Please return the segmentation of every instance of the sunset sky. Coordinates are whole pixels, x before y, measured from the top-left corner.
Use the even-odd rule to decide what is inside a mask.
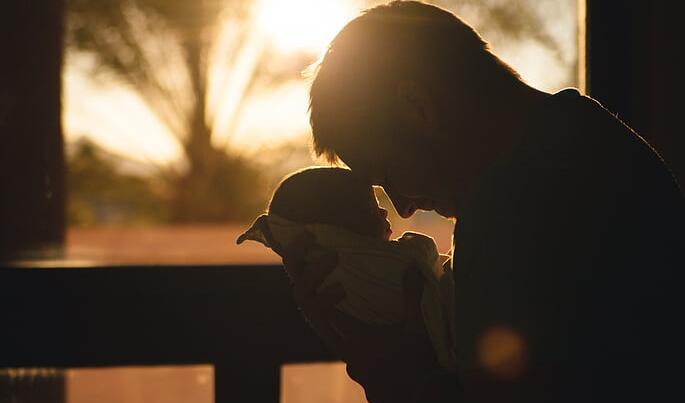
[[[318,55],[342,26],[362,9],[381,1],[341,0],[257,0],[252,30],[230,71],[214,65],[210,79],[224,85],[214,85],[215,91],[209,95],[217,106],[215,122],[217,129],[214,143],[254,151],[265,144],[272,145],[300,136],[304,142],[309,131],[307,112],[307,82],[303,79],[286,81],[253,93],[247,99],[234,124],[230,142],[227,138],[228,127],[236,110],[237,101],[245,92],[245,83],[254,70],[257,57],[268,45],[278,58],[285,60],[295,54],[305,52]],[[94,62],[91,56],[71,52],[67,55],[64,76],[64,125],[67,142],[86,135],[114,153],[145,162],[163,164],[177,160],[182,155],[177,141],[163,124],[159,122],[135,92],[115,80],[105,81],[92,78],[88,69]],[[576,31],[575,0],[545,0],[539,2],[538,12],[544,13],[548,31],[562,47],[563,61],[532,38],[521,37],[515,41],[487,32],[482,33],[491,43],[495,52],[519,71],[527,82],[543,90],[552,91],[575,84],[574,77],[569,77],[566,66],[574,59],[576,48]],[[454,11],[478,29],[484,22],[476,6]]]

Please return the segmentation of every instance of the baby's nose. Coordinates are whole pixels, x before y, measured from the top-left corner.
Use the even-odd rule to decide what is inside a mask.
[[[384,219],[387,218],[388,214],[388,211],[387,210],[383,208],[379,208],[379,209],[381,215]]]
[[[404,218],[408,218],[412,216],[417,209],[416,203],[412,199],[397,194],[393,191],[387,188],[384,188],[386,193],[390,199],[396,211],[400,217]]]

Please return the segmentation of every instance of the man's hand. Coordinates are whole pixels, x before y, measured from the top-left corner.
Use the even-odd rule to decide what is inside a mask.
[[[317,292],[324,279],[334,270],[337,263],[337,255],[333,253],[327,255],[314,265],[307,265],[304,259],[305,253],[315,245],[313,237],[308,234],[291,244],[284,260],[284,265],[293,282],[293,292],[295,300],[313,328],[326,344],[346,362],[348,375],[363,386],[368,400],[372,402],[416,402],[427,382],[435,382],[435,374],[442,374],[424,324],[420,308],[423,280],[418,270],[409,270],[404,280],[405,319],[402,324],[387,326],[375,326],[364,323],[335,309],[334,305],[344,298],[344,290],[340,284],[331,285]]]
[[[345,341],[344,349],[346,354],[343,358],[347,364],[348,375],[363,386],[368,400],[372,402],[412,402],[419,401],[423,386],[428,376],[439,369],[436,356],[426,330],[420,308],[420,304],[423,287],[423,279],[417,269],[410,269],[404,277],[405,316],[402,324],[387,326],[373,326],[365,324],[336,310],[332,312],[336,326],[340,329]]]
[[[331,253],[324,256],[315,266],[307,265],[304,258],[307,252],[316,245],[312,234],[306,233],[289,245],[283,260],[284,267],[292,282],[294,300],[312,327],[332,351],[342,357],[342,353],[339,349],[342,344],[342,339],[331,323],[330,318],[335,305],[345,297],[344,290],[340,284],[334,284],[317,291],[325,279],[335,268],[337,264],[337,254]]]

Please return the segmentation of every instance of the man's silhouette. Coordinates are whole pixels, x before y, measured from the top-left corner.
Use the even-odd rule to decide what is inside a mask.
[[[430,357],[420,355],[419,340],[384,344],[382,338],[347,337],[336,341],[347,354],[348,372],[364,386],[370,401],[560,402],[657,401],[671,393],[677,375],[669,365],[677,345],[676,272],[684,268],[685,198],[657,153],[645,141],[595,101],[570,88],[551,95],[527,86],[511,68],[497,58],[474,30],[447,10],[408,0],[377,7],[354,19],[336,36],[319,65],[311,89],[311,119],[315,151],[332,161],[339,160],[384,188],[401,217],[410,217],[416,209],[433,210],[444,216],[456,218],[453,265],[457,295],[457,349],[460,371],[452,375],[435,368]],[[295,278],[295,293],[319,333],[333,338],[342,325],[321,306],[329,306],[343,295],[315,291],[314,273],[330,266],[306,267],[295,250],[285,264]]]

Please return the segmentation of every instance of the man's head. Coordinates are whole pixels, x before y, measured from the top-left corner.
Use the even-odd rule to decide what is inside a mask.
[[[298,171],[286,177],[279,185],[272,197],[269,207],[269,212],[298,223],[309,224],[317,223],[335,225],[363,235],[386,239],[391,235],[390,224],[387,220],[387,211],[379,206],[371,185],[364,179],[347,169],[332,167],[314,167]]]
[[[486,114],[491,99],[505,86],[520,83],[519,76],[489,51],[487,43],[469,26],[449,12],[434,6],[412,1],[395,1],[369,10],[347,24],[335,38],[317,67],[310,94],[310,117],[313,133],[315,152],[331,161],[341,160],[372,183],[383,186],[401,216],[408,217],[417,209],[435,210],[446,216],[454,216],[459,193],[466,187],[465,180],[472,174],[471,161],[478,158],[478,125],[490,117]]]

